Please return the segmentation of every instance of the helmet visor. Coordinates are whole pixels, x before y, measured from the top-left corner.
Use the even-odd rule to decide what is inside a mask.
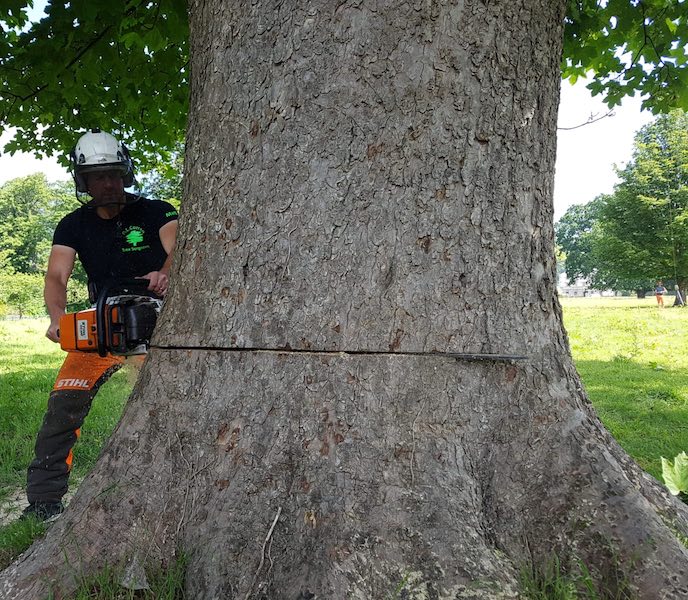
[[[111,171],[115,170],[120,172],[124,175],[128,170],[127,165],[120,162],[114,162],[112,163],[104,163],[93,165],[77,165],[77,169],[81,174],[85,174],[93,172]]]

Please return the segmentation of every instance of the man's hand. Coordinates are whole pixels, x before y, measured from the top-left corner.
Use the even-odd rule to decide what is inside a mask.
[[[54,342],[59,343],[59,320],[56,322],[51,322],[49,327],[45,334],[47,338]]]
[[[168,287],[169,280],[167,275],[160,271],[153,271],[140,278],[149,280],[149,285],[147,289],[163,297],[166,294]]]

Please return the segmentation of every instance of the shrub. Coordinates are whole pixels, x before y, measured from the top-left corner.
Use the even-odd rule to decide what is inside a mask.
[[[45,315],[43,296],[43,277],[38,274],[31,274],[16,273],[12,274],[0,274],[0,304],[5,305],[6,314],[16,314],[21,318],[27,316],[40,316]]]
[[[20,318],[45,316],[47,313],[45,309],[43,296],[44,276],[39,274],[8,273],[0,273],[0,317],[5,317],[11,315],[16,315]],[[83,283],[72,278],[68,281],[67,292],[67,311],[71,312],[88,308],[89,302],[87,288]]]

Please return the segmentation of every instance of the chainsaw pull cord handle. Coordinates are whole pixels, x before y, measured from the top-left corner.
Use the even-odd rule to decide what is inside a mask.
[[[103,288],[98,295],[96,307],[97,348],[99,356],[104,357],[108,354],[108,342],[105,328],[105,312],[107,309],[107,301],[112,295],[129,292],[142,292],[152,297],[156,296],[148,290],[149,280],[140,278],[132,278],[112,281],[103,286]]]

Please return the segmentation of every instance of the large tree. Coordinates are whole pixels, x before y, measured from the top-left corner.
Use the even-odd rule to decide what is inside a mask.
[[[125,137],[135,148],[138,160],[148,168],[172,157],[183,136],[187,113],[189,71],[187,5],[185,0],[133,0],[122,2],[99,0],[47,1],[44,18],[30,26],[28,6],[42,4],[33,0],[2,0],[0,14],[0,124],[16,128],[5,149],[11,152],[19,150],[41,154],[57,152],[63,159],[79,131],[97,126]],[[562,75],[573,81],[582,76],[589,77],[592,94],[601,94],[609,106],[618,105],[625,96],[642,93],[644,107],[658,112],[681,106],[688,111],[688,60],[684,49],[688,39],[688,23],[683,0],[566,0]]]
[[[600,212],[598,225],[593,235],[592,248],[594,260],[626,278],[645,278],[649,285],[656,279],[672,280],[684,290],[688,287],[688,115],[680,110],[660,116],[652,123],[643,127],[636,136],[633,157],[626,167],[619,172],[620,182],[604,204]]]
[[[688,116],[683,111],[674,111],[659,117],[636,133],[632,158],[626,166],[618,171],[620,181],[616,186],[613,194],[601,196],[586,205],[572,206],[556,225],[557,241],[567,255],[567,272],[570,277],[587,277],[593,286],[601,288],[648,290],[658,278],[679,284],[684,293],[688,284]]]
[[[565,1],[307,3],[208,2],[190,2],[192,73],[184,197],[172,283],[151,351],[117,430],[68,509],[46,537],[0,576],[4,598],[32,598],[73,587],[75,578],[108,564],[129,563],[129,574],[151,563],[169,561],[180,549],[188,553],[187,591],[194,598],[416,598],[518,598],[518,570],[525,560],[540,563],[556,552],[564,563],[580,560],[591,569],[598,587],[618,596],[631,592],[642,598],[681,598],[688,592],[687,551],[676,535],[688,536],[688,510],[632,462],[603,428],[589,404],[571,360],[556,297],[552,215],[553,167]]]
[[[78,206],[72,186],[64,182],[48,183],[44,174],[37,173],[26,177],[12,179],[0,187],[0,272],[43,273],[46,265],[53,232],[58,221],[66,212]]]

